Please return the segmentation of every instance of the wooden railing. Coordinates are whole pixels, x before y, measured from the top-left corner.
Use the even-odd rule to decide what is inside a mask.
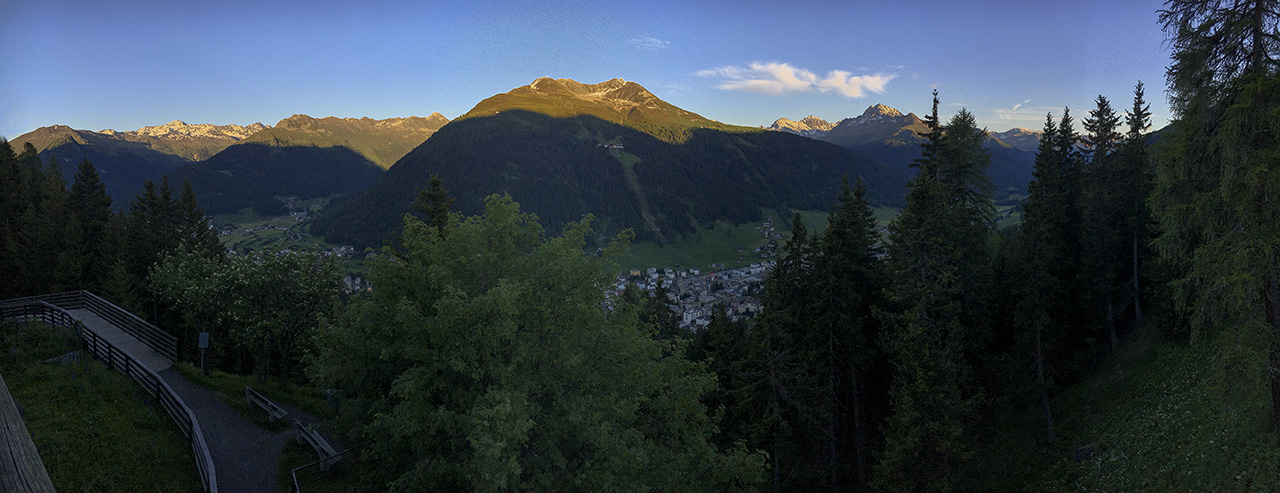
[[[119,307],[88,291],[80,290],[67,292],[21,298],[3,301],[7,304],[18,304],[42,301],[66,310],[79,309],[86,309],[133,336],[169,360],[176,361],[178,338],[149,323],[130,312]]]
[[[271,422],[287,417],[289,412],[280,406],[276,404],[258,392],[252,389],[248,386],[245,387],[246,404],[255,404],[267,411],[269,420]]]
[[[89,329],[79,320],[67,313],[66,308],[44,300],[52,298],[74,308],[79,308],[91,303],[94,298],[116,310],[120,309],[87,292],[81,291],[0,302],[0,320],[39,320],[51,325],[71,327],[84,342],[85,348],[96,358],[129,376],[155,397],[191,443],[199,474],[207,492],[214,493],[218,492],[215,468],[203,433],[195,415],[165,381],[152,370]]]

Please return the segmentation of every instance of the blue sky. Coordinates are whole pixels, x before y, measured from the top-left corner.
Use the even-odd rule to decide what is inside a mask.
[[[387,118],[440,112],[452,120],[483,99],[547,76],[593,83],[617,77],[637,82],[674,105],[726,123],[761,127],[780,117],[795,119],[811,114],[832,121],[856,115],[877,102],[920,115],[929,109],[931,88],[938,88],[947,116],[964,105],[990,130],[1042,126],[1045,113],[1068,106],[1082,119],[1101,93],[1119,110],[1131,106],[1133,84],[1143,80],[1158,127],[1169,118],[1163,87],[1168,54],[1156,16],[1160,0],[1090,1],[819,1],[653,2],[561,1],[439,2],[122,1],[8,0],[0,15],[0,135],[11,138],[44,125],[63,124],[87,130],[128,130],[175,121],[223,124],[274,123],[291,115]]]

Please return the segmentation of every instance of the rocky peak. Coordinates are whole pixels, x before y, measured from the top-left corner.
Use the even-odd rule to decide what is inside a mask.
[[[898,117],[903,116],[901,112],[891,107],[881,104],[876,104],[867,108],[861,116],[864,117],[873,117],[877,116],[884,117]]]
[[[781,131],[800,135],[812,138],[819,138],[834,127],[834,125],[813,115],[810,115],[799,121],[795,121],[785,118],[780,118],[773,123],[769,128],[770,130]]]
[[[830,130],[835,125],[813,115],[809,115],[801,120],[800,122],[814,129],[825,130]]]
[[[246,126],[237,125],[189,124],[180,120],[175,120],[166,124],[157,126],[147,126],[131,131],[119,132],[112,130],[103,130],[103,134],[128,138],[153,138],[163,140],[174,140],[204,138],[222,139],[236,141],[243,139],[261,130],[269,128],[261,123],[256,123]]]

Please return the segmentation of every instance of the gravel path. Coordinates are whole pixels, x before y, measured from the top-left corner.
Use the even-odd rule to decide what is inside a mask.
[[[184,401],[195,414],[204,432],[216,470],[219,491],[225,493],[265,493],[278,492],[276,462],[285,444],[293,438],[293,430],[272,432],[244,419],[240,414],[219,400],[213,391],[189,382],[175,369],[171,368],[158,373]],[[291,420],[296,416],[305,423],[315,422],[314,417],[290,408],[291,415],[287,419]]]

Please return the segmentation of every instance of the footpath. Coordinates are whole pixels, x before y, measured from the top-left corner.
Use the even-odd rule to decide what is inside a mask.
[[[158,373],[196,415],[204,432],[217,473],[218,488],[221,493],[278,493],[276,463],[287,441],[294,440],[294,432],[292,428],[279,432],[269,431],[247,420],[238,412],[232,409],[219,399],[214,391],[190,382],[173,367]],[[289,421],[296,417],[305,424],[320,422],[314,416],[289,406],[284,406],[290,412]]]

